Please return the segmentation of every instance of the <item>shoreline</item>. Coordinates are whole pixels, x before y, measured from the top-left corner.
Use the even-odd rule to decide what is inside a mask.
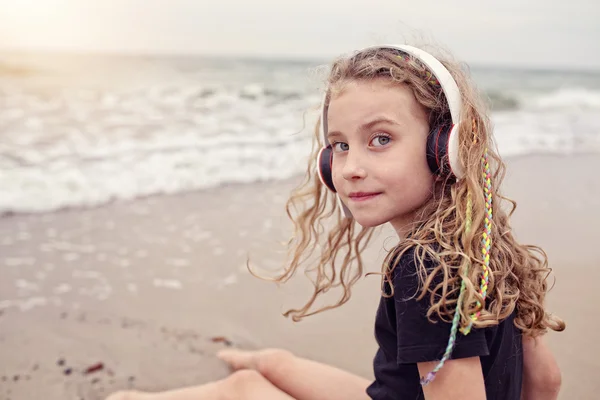
[[[128,204],[153,198],[175,197],[180,196],[191,195],[218,190],[224,188],[240,188],[248,186],[260,185],[279,184],[286,186],[301,182],[304,177],[304,172],[279,180],[258,180],[250,182],[226,182],[213,186],[174,193],[158,193],[140,196],[129,199],[113,199],[109,201],[95,205],[85,206],[68,206],[55,209],[36,211],[0,211],[0,219],[11,218],[22,216],[42,215],[56,213],[75,212],[123,204]],[[526,160],[533,160],[534,163],[542,162],[546,159],[570,160],[575,157],[590,158],[600,158],[600,153],[592,151],[577,151],[568,154],[562,153],[552,153],[539,151],[523,154],[518,154],[502,157],[507,167],[507,176],[510,171],[510,165],[514,163],[527,162]]]

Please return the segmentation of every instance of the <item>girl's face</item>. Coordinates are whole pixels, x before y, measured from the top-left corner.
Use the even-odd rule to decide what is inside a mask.
[[[357,222],[364,227],[372,227],[390,222],[398,233],[403,233],[414,219],[416,211],[431,198],[435,179],[428,166],[426,159],[426,143],[429,127],[426,112],[416,99],[408,86],[394,85],[381,79],[372,81],[357,81],[348,83],[330,102],[328,110],[328,139],[333,147],[333,182],[339,196],[352,213]]]

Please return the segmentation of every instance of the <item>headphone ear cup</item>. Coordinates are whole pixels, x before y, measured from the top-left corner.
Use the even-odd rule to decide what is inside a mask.
[[[441,176],[448,174],[452,171],[448,162],[448,145],[449,135],[452,129],[452,125],[438,125],[428,134],[426,149],[426,155],[428,166],[433,174]]]
[[[333,184],[332,173],[332,163],[333,151],[331,146],[328,146],[321,149],[318,154],[318,169],[320,180],[330,191],[337,192]]]

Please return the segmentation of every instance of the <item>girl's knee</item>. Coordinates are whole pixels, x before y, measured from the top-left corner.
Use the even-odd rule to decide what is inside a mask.
[[[258,371],[247,369],[239,370],[233,373],[226,378],[225,381],[228,381],[229,384],[233,386],[246,386],[255,382],[259,380],[264,379]]]
[[[253,387],[265,383],[266,380],[258,371],[246,369],[244,370],[240,370],[235,372],[221,382],[221,386],[219,391],[221,394],[220,400],[236,400],[242,398],[242,395],[249,393]]]
[[[264,376],[268,379],[276,374],[285,373],[286,367],[294,357],[292,353],[286,350],[280,349],[267,349],[261,351],[256,363],[256,368],[260,374]]]

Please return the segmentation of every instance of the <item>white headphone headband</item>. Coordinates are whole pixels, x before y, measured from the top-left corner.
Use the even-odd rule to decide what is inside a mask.
[[[453,124],[456,126],[460,124],[461,106],[461,95],[457,83],[443,64],[430,54],[418,48],[407,45],[380,45],[376,46],[372,46],[359,50],[357,54],[366,51],[376,49],[394,49],[412,55],[424,64],[428,68],[438,81],[447,100]],[[327,136],[327,107],[326,100],[328,93],[328,88],[322,100],[321,111],[321,132],[324,143],[328,145]]]

